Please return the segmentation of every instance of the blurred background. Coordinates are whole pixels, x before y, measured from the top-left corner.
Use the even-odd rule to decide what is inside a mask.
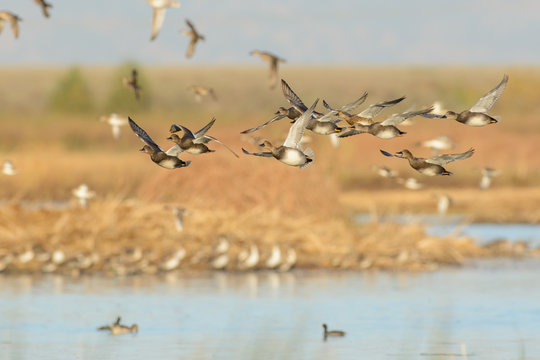
[[[106,358],[162,355],[197,358],[355,358],[360,354],[370,358],[426,358],[533,359],[539,356],[538,260],[540,242],[540,121],[540,49],[530,39],[540,31],[540,2],[522,0],[516,1],[335,1],[328,3],[299,0],[271,2],[184,0],[179,8],[168,9],[159,36],[151,42],[152,7],[144,0],[51,1],[50,18],[45,18],[34,1],[4,0],[1,7],[20,16],[18,40],[7,22],[0,36],[0,162],[10,161],[16,169],[15,175],[0,174],[0,270],[7,295],[0,302],[13,315],[0,322],[0,359],[31,358]],[[282,143],[290,126],[287,118],[246,136],[239,133],[271,119],[279,106],[289,107],[279,87],[268,88],[268,64],[249,52],[257,48],[285,59],[278,72],[307,105],[319,98],[338,108],[368,92],[367,100],[356,113],[375,103],[406,95],[406,99],[377,118],[438,103],[442,108],[459,112],[472,106],[507,74],[509,78],[505,91],[489,113],[501,117],[497,124],[472,128],[450,119],[414,118],[411,124],[399,126],[407,135],[386,141],[367,134],[341,139],[336,148],[327,137],[306,132],[316,156],[313,166],[303,171],[272,159],[244,156],[240,148],[255,152],[261,139]],[[209,133],[240,153],[239,159],[214,141],[208,145],[215,153],[179,156],[192,162],[188,168],[169,170],[157,166],[141,151],[142,143],[126,125],[115,140],[107,123],[99,120],[113,113],[134,119],[163,149],[170,147],[168,127],[175,122],[195,131],[217,118]],[[418,174],[403,160],[381,156],[380,149],[392,152],[408,149],[421,158],[434,155],[422,142],[445,135],[454,145],[444,153],[460,153],[474,147],[474,156],[445,166],[454,176],[428,177]],[[94,330],[117,317],[139,322],[140,334],[117,341]],[[198,43],[192,59],[184,56],[190,39],[180,33],[188,18],[207,39]],[[322,321],[350,332],[344,339],[321,343]],[[142,97],[138,102],[121,81],[137,68]],[[87,207],[80,207],[73,189],[85,183],[94,193]],[[190,89],[194,84],[213,89],[215,96],[198,99]],[[175,226],[174,208],[187,209],[182,230]],[[258,248],[258,263],[246,269],[242,259]],[[486,167],[496,172],[489,187],[480,186]],[[399,175],[384,179],[374,169],[386,166]],[[267,266],[277,247],[281,253],[279,266]],[[62,347],[75,344],[76,352],[64,352]],[[294,261],[286,264],[285,255],[295,253]],[[43,343],[54,344],[43,354]]]

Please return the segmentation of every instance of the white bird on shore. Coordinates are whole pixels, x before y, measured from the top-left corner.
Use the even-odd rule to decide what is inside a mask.
[[[492,180],[493,177],[498,175],[499,173],[500,172],[492,168],[486,167],[485,167],[481,170],[482,176],[482,177],[480,181],[480,189],[482,190],[486,190],[490,187]]]
[[[4,174],[10,176],[17,174],[18,172],[15,168],[12,162],[8,160],[7,160],[3,162],[2,173]]]
[[[106,116],[101,116],[100,119],[101,122],[105,122],[111,126],[112,134],[114,139],[117,140],[120,138],[121,132],[121,127],[127,125],[128,123],[128,117],[125,117],[115,113],[111,113],[110,115]]]
[[[238,258],[239,262],[239,268],[245,270],[253,269],[258,263],[259,261],[259,253],[258,249],[256,245],[252,244],[250,247],[249,252],[245,250],[240,254]]]
[[[418,144],[421,146],[426,147],[431,149],[434,155],[438,155],[439,151],[445,150],[449,150],[454,149],[456,145],[448,136],[444,135],[441,135],[437,137],[429,140],[427,140],[420,143]]]
[[[420,183],[416,178],[409,178],[405,179],[401,178],[396,179],[397,183],[401,184],[406,188],[412,190],[419,190],[423,188],[425,184]]]
[[[273,269],[279,266],[281,262],[281,252],[278,246],[275,244],[272,248],[271,256],[267,259],[265,264],[268,269]]]
[[[285,272],[290,270],[296,265],[297,257],[296,251],[292,248],[287,249],[287,254],[283,263],[279,266],[278,270],[281,272]]]
[[[72,190],[73,195],[79,200],[79,203],[82,208],[87,209],[89,200],[95,197],[95,192],[89,189],[89,188],[86,184],[82,184],[76,188]]]
[[[451,197],[445,194],[444,194],[436,196],[438,199],[437,204],[437,210],[440,215],[446,215],[447,212],[450,206],[451,206],[453,202]]]
[[[160,266],[161,270],[168,271],[170,271],[176,269],[184,258],[186,254],[186,250],[182,247],[181,248],[177,250],[163,256],[162,259]]]
[[[179,207],[173,207],[172,210],[174,217],[175,222],[175,226],[178,232],[182,232],[183,231],[184,223],[184,215],[188,214],[188,212],[185,208]]]

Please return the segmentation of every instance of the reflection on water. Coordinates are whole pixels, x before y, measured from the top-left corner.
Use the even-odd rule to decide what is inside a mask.
[[[253,273],[245,274],[211,273],[180,273],[157,277],[148,276],[120,278],[86,277],[72,279],[59,276],[0,276],[2,319],[0,323],[0,359],[348,359],[439,359],[460,358],[463,346],[473,359],[540,359],[540,263],[532,261],[477,262],[464,268],[446,269],[434,273],[334,272]],[[119,314],[125,324],[139,323],[140,331],[135,335],[114,336],[95,330],[99,326],[112,323]],[[322,342],[322,322],[346,331],[348,336]]]

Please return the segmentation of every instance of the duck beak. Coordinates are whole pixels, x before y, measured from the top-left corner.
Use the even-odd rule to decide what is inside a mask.
[[[165,139],[169,140],[172,140],[172,136],[171,136]]]
[[[491,124],[499,122],[495,119],[491,119],[490,122]]]
[[[144,151],[144,147],[140,149],[138,150],[140,151]]]
[[[400,152],[396,152],[395,155],[403,156],[403,152],[401,150]]]
[[[340,127],[336,128],[335,127],[334,132],[338,133],[342,131],[344,129],[342,128],[338,128]]]

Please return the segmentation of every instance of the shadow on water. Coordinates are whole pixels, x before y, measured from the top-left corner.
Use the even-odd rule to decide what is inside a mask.
[[[22,359],[45,358],[63,359],[172,358],[209,359],[432,359],[464,358],[463,351],[475,359],[501,359],[540,358],[540,262],[531,260],[515,261],[478,261],[463,268],[447,268],[434,273],[344,272],[317,271],[280,274],[263,272],[244,274],[237,273],[181,272],[158,276],[141,276],[120,278],[82,277],[75,279],[58,276],[34,276],[16,275],[0,277],[2,318],[0,325],[0,359]],[[119,314],[125,324],[138,323],[139,334],[114,336],[95,330],[99,326],[112,323]],[[347,331],[346,337],[322,341],[322,322]]]

